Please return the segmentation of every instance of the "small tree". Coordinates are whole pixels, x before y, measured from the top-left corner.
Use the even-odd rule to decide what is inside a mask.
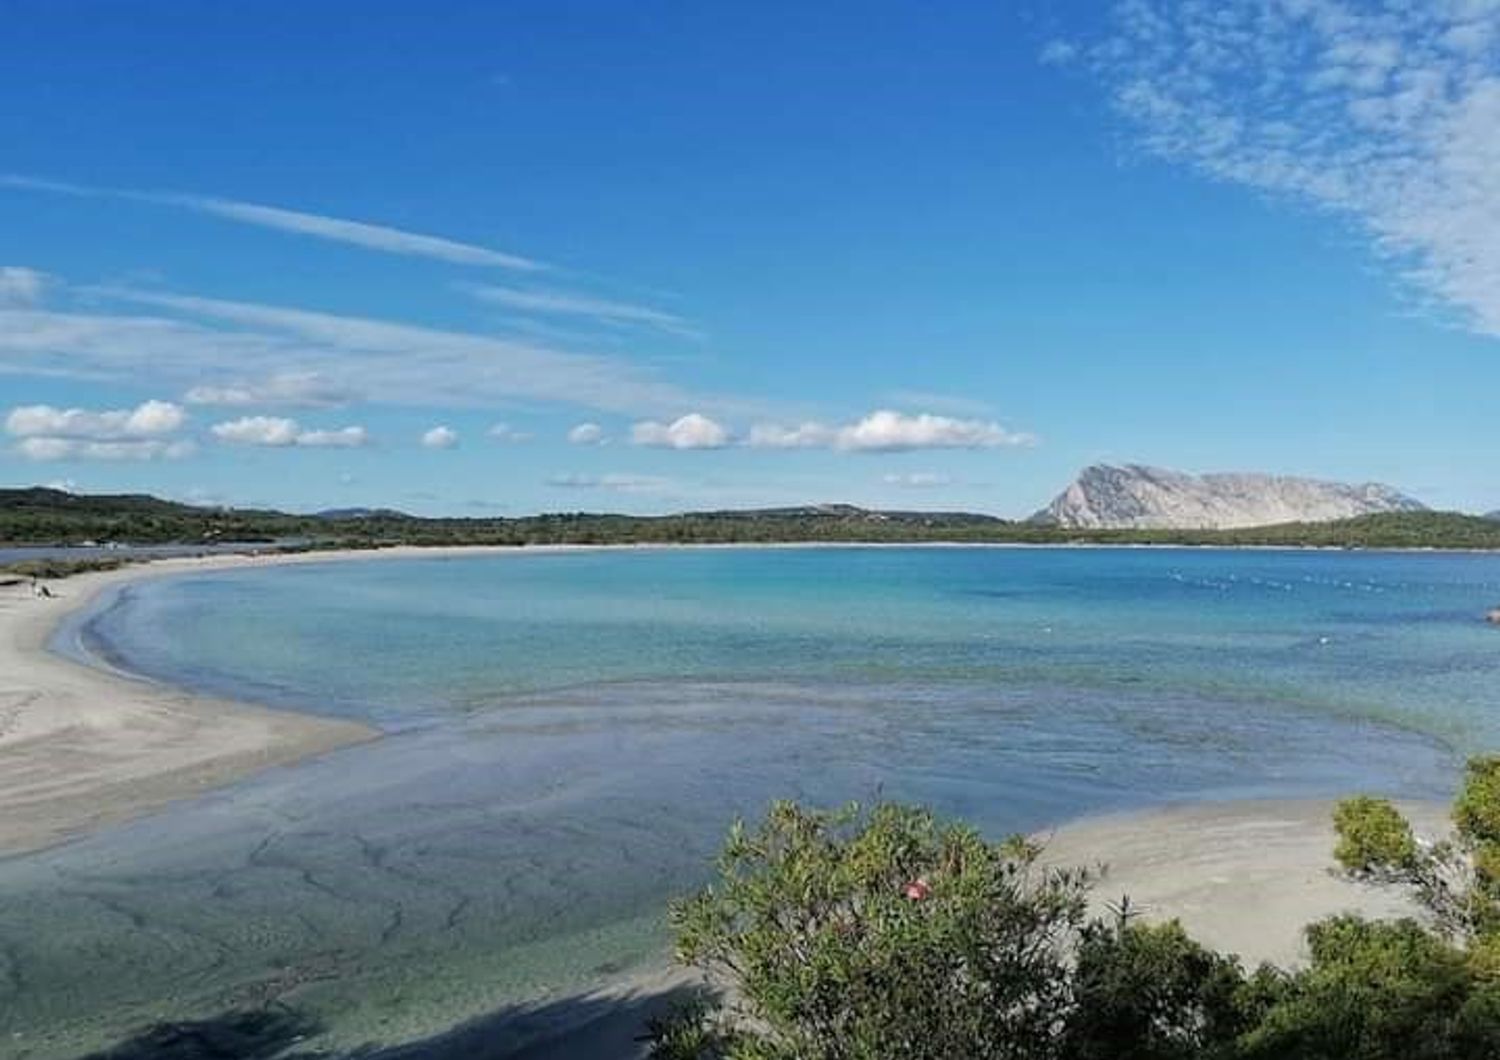
[[[1373,922],[1342,915],[1311,926],[1307,933],[1313,964],[1285,982],[1255,1028],[1241,1040],[1238,1056],[1251,1060],[1489,1060],[1500,1055],[1500,989],[1474,975],[1462,951],[1413,920]]]
[[[1239,1036],[1254,1025],[1263,1007],[1258,1001],[1268,979],[1279,983],[1278,974],[1265,967],[1248,983],[1237,959],[1215,953],[1191,939],[1176,920],[1154,926],[1137,921],[1126,902],[1117,908],[1114,921],[1093,921],[1083,928],[1077,949],[1074,971],[1074,1002],[1068,1014],[1064,1052],[1066,1060],[1191,1060],[1232,1056]]]
[[[1336,859],[1351,873],[1373,875],[1386,871],[1404,874],[1414,869],[1418,859],[1418,847],[1411,826],[1388,800],[1362,795],[1341,801],[1335,808],[1334,819],[1338,840],[1334,853]]]
[[[1339,839],[1334,855],[1344,868],[1355,876],[1407,885],[1443,934],[1480,954],[1499,952],[1500,942],[1500,755],[1470,759],[1453,809],[1454,835],[1430,845],[1418,844],[1409,823],[1389,801],[1362,796],[1342,801],[1335,810],[1334,823]]]

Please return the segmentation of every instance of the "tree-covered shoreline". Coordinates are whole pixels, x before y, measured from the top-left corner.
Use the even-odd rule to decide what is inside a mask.
[[[1390,512],[1325,523],[1291,523],[1235,530],[1079,530],[963,512],[876,511],[843,505],[639,516],[612,513],[566,512],[507,517],[429,518],[382,510],[300,515],[270,510],[201,507],[140,495],[79,495],[39,488],[0,491],[0,544],[62,546],[94,542],[142,544],[294,543],[302,547],[451,546],[455,545],[883,543],[1155,545],[1241,547],[1500,550],[1500,521],[1452,512]]]

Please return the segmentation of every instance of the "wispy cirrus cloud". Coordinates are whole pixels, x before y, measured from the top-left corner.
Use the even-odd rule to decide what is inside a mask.
[[[920,408],[928,412],[959,417],[982,417],[992,415],[996,409],[990,402],[977,398],[923,390],[907,389],[897,389],[886,394],[883,400],[890,402],[893,407]]]
[[[545,271],[549,266],[528,258],[469,243],[382,225],[244,201],[180,193],[94,187],[15,174],[0,176],[0,187],[82,197],[118,199],[183,209],[251,225],[387,253],[431,259],[459,265],[499,268],[525,272]]]
[[[597,490],[624,494],[669,495],[676,491],[677,485],[673,480],[659,476],[622,473],[612,473],[597,476],[572,474],[554,476],[546,481],[552,487],[577,490]]]
[[[188,388],[182,399],[190,405],[221,406],[233,407],[256,405],[326,407],[348,404],[358,397],[357,391],[336,385],[316,372],[296,371],[282,371],[260,379],[238,379],[220,384],[201,384]]]
[[[90,311],[0,306],[0,372],[173,385],[184,388],[194,401],[224,405],[272,403],[278,389],[286,404],[337,404],[333,397],[357,394],[368,401],[404,405],[491,407],[518,401],[560,403],[625,414],[658,415],[695,407],[752,414],[764,404],[690,392],[662,378],[658,370],[620,357],[577,353],[488,335],[270,305],[115,287],[71,289],[92,299]],[[258,382],[243,382],[245,365],[255,365],[265,376]],[[100,303],[131,307],[125,311],[99,311]]]
[[[558,290],[530,289],[491,285],[465,284],[460,288],[482,301],[521,311],[586,318],[595,322],[611,324],[645,325],[681,337],[699,338],[701,334],[680,316],[648,307]]]
[[[1049,46],[1044,57],[1053,63],[1077,63],[1099,78],[1148,151],[1218,179],[1281,195],[1351,221],[1368,234],[1373,246],[1426,301],[1455,311],[1477,332],[1500,336],[1500,6],[1492,0],[1378,0],[1357,4],[1331,0],[1248,0],[1213,4],[1187,0],[1124,0],[1114,8],[1114,30],[1107,39],[1084,46]]]

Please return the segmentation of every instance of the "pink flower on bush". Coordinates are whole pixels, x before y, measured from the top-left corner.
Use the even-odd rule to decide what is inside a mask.
[[[902,892],[906,898],[913,901],[920,901],[930,897],[932,889],[928,881],[923,877],[919,877],[905,884]]]

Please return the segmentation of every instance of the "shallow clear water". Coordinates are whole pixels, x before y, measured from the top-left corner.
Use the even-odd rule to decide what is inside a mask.
[[[133,669],[205,690],[373,720],[393,734],[386,740],[285,769],[56,850],[0,862],[0,1037],[31,1057],[70,1056],[152,1018],[201,1014],[276,997],[324,1016],[333,1042],[396,1041],[523,998],[578,989],[661,955],[660,913],[667,897],[693,885],[728,821],[782,795],[828,803],[880,795],[930,802],[1000,833],[1096,812],[1185,799],[1332,794],[1357,789],[1443,798],[1458,754],[1500,743],[1500,634],[1479,620],[1500,598],[1500,558],[1472,555],[1055,549],[708,549],[516,555],[293,566],[165,579],[130,588],[67,634]]]

